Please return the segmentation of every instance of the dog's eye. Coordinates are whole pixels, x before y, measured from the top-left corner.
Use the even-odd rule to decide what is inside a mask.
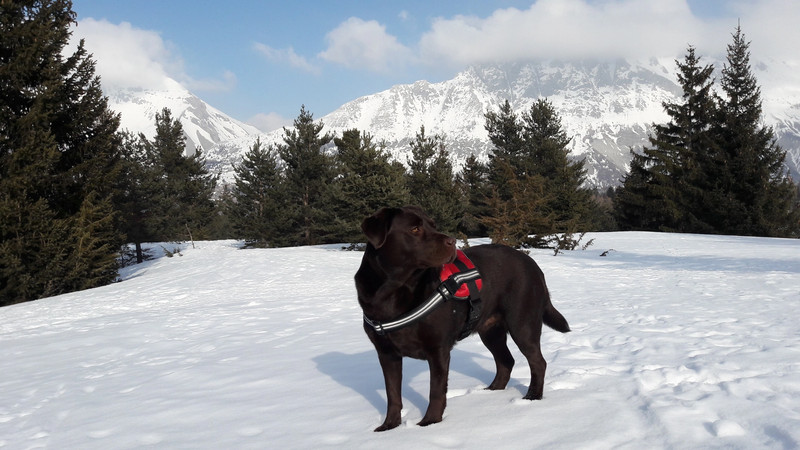
[[[410,230],[412,234],[417,235],[421,233],[422,231],[422,230],[419,226],[416,226],[412,227],[411,230]]]

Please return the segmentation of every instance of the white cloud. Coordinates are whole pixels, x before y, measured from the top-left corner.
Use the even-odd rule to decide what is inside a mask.
[[[272,62],[280,64],[287,63],[292,67],[297,68],[310,73],[319,74],[319,68],[310,63],[307,59],[297,54],[292,47],[285,49],[276,49],[262,43],[257,42],[253,46],[254,49]]]
[[[386,73],[394,69],[403,67],[413,59],[412,51],[398,42],[397,38],[387,33],[385,26],[373,20],[367,21],[352,16],[326,35],[327,49],[318,55],[321,59],[353,69],[364,69],[375,72]]]
[[[169,48],[157,32],[134,28],[130,23],[113,24],[105,20],[97,20],[89,18],[80,21],[74,30],[73,39],[85,39],[85,45],[96,61],[96,73],[100,75],[103,86],[107,88],[126,88],[167,89],[169,85],[170,73],[181,72],[182,62]]]
[[[524,11],[513,8],[497,10],[486,19],[460,15],[450,19],[441,18],[434,21],[429,31],[421,37],[420,48],[424,60],[431,64],[446,62],[457,65],[539,58],[594,58],[656,56],[672,56],[682,54],[688,44],[697,45],[705,40],[705,34],[716,31],[694,17],[685,1],[667,0],[622,0],[591,2],[584,0],[540,0]]]
[[[285,127],[293,125],[293,119],[286,118],[277,113],[271,112],[269,113],[260,113],[247,120],[247,123],[254,126],[264,132],[268,132]]]
[[[413,48],[403,45],[378,22],[351,17],[326,35],[327,49],[316,56],[325,60],[349,68],[385,73],[411,65],[423,64],[430,67],[458,69],[475,64],[537,59],[612,58],[643,58],[656,57],[681,58],[689,45],[694,46],[700,55],[712,58],[724,58],[726,47],[739,19],[747,38],[752,42],[751,51],[755,59],[771,58],[786,61],[800,61],[796,46],[800,39],[800,3],[796,0],[718,0],[711,5],[703,2],[704,19],[693,13],[688,0],[536,0],[525,10],[513,8],[499,9],[487,17],[461,15],[435,19]],[[408,20],[409,14],[404,10],[399,13],[400,20]],[[707,14],[709,7],[715,14]]]
[[[96,72],[101,78],[102,85],[107,89],[122,88],[167,90],[174,86],[176,81],[191,91],[230,91],[235,87],[237,80],[235,74],[229,71],[224,72],[221,79],[197,79],[190,76],[184,71],[183,60],[157,32],[135,28],[129,23],[114,24],[107,21],[88,18],[80,21],[73,31],[73,40],[85,39],[86,47],[96,62]]]

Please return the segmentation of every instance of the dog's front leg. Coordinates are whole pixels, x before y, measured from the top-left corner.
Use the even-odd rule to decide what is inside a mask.
[[[426,426],[435,423],[441,422],[446,405],[446,395],[447,391],[450,354],[449,350],[443,349],[439,349],[428,356],[428,360],[430,371],[430,395],[428,408],[423,418],[417,425]]]
[[[402,398],[401,392],[402,376],[402,356],[386,352],[378,352],[379,360],[384,376],[387,401],[387,412],[385,420],[383,424],[374,430],[377,432],[389,430],[399,426],[401,422]]]

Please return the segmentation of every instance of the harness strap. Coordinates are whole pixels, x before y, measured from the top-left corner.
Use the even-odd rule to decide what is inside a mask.
[[[402,328],[411,324],[427,315],[440,304],[446,300],[441,291],[443,286],[441,284],[438,289],[429,297],[427,301],[418,307],[395,320],[390,322],[382,323],[378,321],[374,321],[370,319],[364,313],[363,318],[365,323],[373,328],[378,334],[382,336],[387,332]]]
[[[476,268],[471,268],[454,274],[440,284],[434,292],[424,303],[395,320],[383,323],[369,319],[364,313],[363,317],[364,323],[374,329],[378,335],[382,336],[387,333],[410,325],[426,316],[442,303],[448,300],[469,301],[470,305],[470,312],[467,320],[457,340],[461,340],[471,334],[479,318],[481,307],[477,282],[482,277]],[[466,283],[469,287],[470,297],[456,297],[455,294],[461,286]],[[463,269],[467,269],[464,264]]]
[[[467,320],[457,340],[459,341],[469,336],[473,331],[477,325],[482,309],[482,304],[480,296],[480,289],[475,278],[466,282],[469,293],[468,297],[469,303],[469,312]],[[466,264],[459,258],[454,261],[454,263],[462,273],[469,270]]]

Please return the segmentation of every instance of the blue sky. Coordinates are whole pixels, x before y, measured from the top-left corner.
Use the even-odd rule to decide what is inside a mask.
[[[791,0],[509,0],[313,1],[169,0],[73,0],[73,9],[79,17],[74,36],[85,38],[90,51],[94,54],[104,84],[126,87],[158,88],[166,77],[173,78],[222,112],[266,130],[290,123],[303,105],[318,118],[349,101],[400,84],[425,79],[433,82],[445,80],[472,64],[536,58],[682,56],[688,43],[696,46],[701,54],[716,56],[722,53],[739,18],[755,55],[800,61],[800,30],[800,2]]]

